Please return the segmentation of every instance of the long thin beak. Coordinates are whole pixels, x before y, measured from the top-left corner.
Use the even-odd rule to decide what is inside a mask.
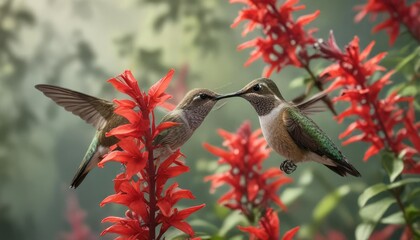
[[[228,94],[223,95],[216,97],[216,100],[220,100],[221,99],[233,97],[239,96],[243,94],[243,91],[240,91],[236,92]]]

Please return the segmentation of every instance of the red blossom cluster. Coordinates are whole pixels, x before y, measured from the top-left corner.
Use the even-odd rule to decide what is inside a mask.
[[[276,213],[271,208],[267,210],[264,216],[260,219],[258,227],[251,226],[247,227],[238,227],[242,231],[250,233],[250,239],[253,240],[263,239],[266,240],[280,240],[279,219]],[[300,226],[293,228],[285,233],[281,239],[284,240],[292,240],[295,235],[298,231]]]
[[[117,90],[130,96],[133,100],[113,100],[117,105],[115,112],[128,120],[128,124],[122,125],[111,130],[107,136],[117,137],[120,141],[113,149],[99,164],[101,168],[106,162],[115,161],[125,165],[126,171],[118,175],[114,181],[115,194],[109,196],[102,201],[101,206],[110,203],[126,205],[128,209],[125,217],[107,217],[102,221],[114,223],[100,234],[115,233],[119,235],[119,239],[161,239],[169,227],[174,227],[192,236],[194,232],[189,224],[185,220],[189,215],[202,208],[204,204],[180,210],[173,206],[181,199],[193,199],[194,197],[190,191],[179,189],[175,182],[164,191],[164,186],[169,179],[189,171],[188,167],[180,160],[181,154],[179,150],[175,152],[166,159],[156,161],[153,155],[154,148],[153,139],[163,130],[174,125],[174,123],[165,122],[155,126],[154,108],[161,105],[170,97],[165,91],[171,80],[174,71],[172,69],[166,76],[152,86],[147,93],[141,91],[136,80],[129,70],[115,78],[109,80]]]
[[[99,238],[96,236],[84,222],[86,215],[85,211],[80,208],[76,195],[73,193],[68,195],[67,202],[67,210],[66,212],[67,218],[71,226],[72,231],[69,233],[64,233],[60,235],[59,239],[64,240],[95,240]]]
[[[396,40],[399,34],[400,30],[400,25],[403,24],[414,38],[420,42],[420,2],[416,1],[410,5],[407,5],[406,0],[368,0],[368,2],[364,5],[357,6],[356,9],[360,12],[355,16],[355,21],[358,22],[362,20],[369,12],[374,20],[377,16],[377,15],[382,13],[387,14],[388,18],[381,23],[377,25],[373,28],[373,32],[377,32],[381,30],[386,30],[390,37],[390,44],[393,44]]]
[[[242,34],[245,35],[253,30],[258,26],[264,31],[264,37],[258,37],[242,44],[237,48],[240,50],[247,48],[255,48],[245,65],[248,65],[261,57],[268,65],[265,70],[264,76],[268,77],[275,71],[279,72],[284,66],[291,65],[298,67],[307,67],[311,58],[307,50],[307,46],[312,46],[317,40],[311,36],[315,29],[305,31],[303,27],[312,21],[319,15],[320,11],[317,11],[309,15],[302,16],[295,20],[292,17],[293,12],[304,9],[305,5],[297,5],[300,0],[287,0],[277,8],[276,4],[276,0],[231,0],[230,3],[242,3],[248,5],[239,14],[232,25],[232,27],[236,27],[241,21],[249,21]]]
[[[359,47],[359,40],[356,36],[346,47],[344,52],[340,50],[335,41],[333,34],[331,33],[329,40],[319,45],[321,53],[327,58],[336,62],[325,69],[322,74],[325,81],[333,81],[329,88],[329,92],[342,87],[342,95],[334,99],[335,102],[342,101],[350,102],[350,106],[335,118],[340,122],[347,117],[354,115],[359,117],[340,135],[340,139],[346,137],[358,130],[362,133],[351,137],[342,144],[347,144],[360,141],[370,142],[371,145],[364,155],[364,161],[376,154],[381,150],[386,149],[391,151],[398,155],[404,152],[405,173],[420,173],[420,163],[413,160],[420,155],[420,139],[419,135],[420,127],[420,122],[415,122],[414,106],[412,97],[400,97],[396,91],[381,100],[378,93],[390,82],[391,71],[381,77],[374,82],[370,81],[375,72],[387,70],[378,64],[387,53],[380,53],[368,60],[368,56],[374,45],[372,41],[362,52]],[[409,110],[404,110],[405,106]]]
[[[226,183],[232,188],[218,200],[218,203],[223,205],[233,210],[238,210],[242,212],[252,224],[256,219],[255,212],[264,212],[268,210],[271,202],[273,202],[285,210],[285,206],[279,198],[277,192],[281,186],[292,181],[292,179],[287,177],[277,168],[271,168],[265,171],[262,170],[262,163],[268,158],[270,150],[267,148],[267,144],[265,140],[261,135],[261,129],[251,132],[251,126],[249,122],[245,122],[237,131],[237,133],[232,133],[222,130],[217,131],[224,140],[223,145],[227,148],[226,150],[206,143],[204,146],[209,152],[219,157],[218,164],[227,164],[230,168],[228,171],[212,175],[205,178],[206,181],[211,181],[211,190],[213,191]]]

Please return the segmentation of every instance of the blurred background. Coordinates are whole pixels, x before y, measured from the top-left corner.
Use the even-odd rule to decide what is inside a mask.
[[[231,29],[230,25],[242,6],[219,0],[196,1],[192,0],[124,0],[120,1],[102,0],[0,0],[0,235],[1,239],[59,239],[64,233],[72,231],[67,210],[69,202],[77,201],[86,214],[85,222],[96,236],[108,225],[99,223],[104,217],[112,215],[121,216],[125,210],[115,204],[100,208],[99,203],[113,192],[112,178],[122,170],[118,164],[109,164],[103,169],[94,169],[77,190],[68,189],[70,182],[94,134],[94,128],[55,104],[35,89],[34,84],[45,83],[58,85],[110,100],[120,97],[106,80],[129,68],[139,81],[142,89],[146,89],[172,68],[177,71],[169,89],[175,101],[179,101],[187,89],[205,87],[224,93],[236,90],[251,80],[262,75],[263,62],[259,61],[246,68],[242,66],[250,54],[248,50],[237,52],[237,45],[256,35],[258,30],[243,39],[241,35],[242,28]],[[344,153],[362,174],[363,178],[342,178],[320,165],[309,163],[301,165],[292,175],[294,182],[282,188],[282,199],[290,209],[279,214],[282,232],[295,226],[302,226],[300,236],[304,239],[333,229],[353,237],[358,218],[357,197],[366,186],[382,179],[376,159],[363,163],[362,158],[367,146],[357,143],[341,148]],[[257,116],[249,104],[240,99],[233,99],[220,109],[212,112],[194,136],[182,149],[191,171],[177,179],[182,188],[191,189],[197,200],[180,202],[183,207],[206,202],[206,207],[190,218],[192,224],[203,231],[216,231],[222,227],[229,213],[227,209],[217,206],[216,202],[222,192],[209,193],[209,183],[203,182],[203,177],[215,173],[218,160],[202,148],[203,142],[221,146],[221,140],[216,131],[219,127],[234,132],[244,120],[251,120],[254,129],[259,128]],[[333,29],[339,45],[344,46],[355,34],[360,37],[363,48],[373,39],[377,43],[372,54],[389,49],[386,33],[371,34],[372,24],[365,20],[360,24],[355,24],[353,7],[362,1],[301,0],[308,7],[298,14],[310,13],[319,8],[322,14],[309,26],[319,28],[315,37],[327,39],[329,30]],[[304,87],[289,83],[306,73],[288,66],[281,73],[271,75],[287,100],[304,92]],[[350,122],[337,123],[329,111],[312,117],[338,145],[338,136]],[[273,153],[265,165],[278,167],[283,159]]]

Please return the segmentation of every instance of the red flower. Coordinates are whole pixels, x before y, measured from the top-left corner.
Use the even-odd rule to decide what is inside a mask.
[[[240,210],[248,219],[253,220],[254,216],[253,211],[255,209],[262,211],[269,207],[270,202],[274,202],[283,209],[287,209],[279,198],[277,192],[281,186],[292,181],[292,179],[284,176],[278,168],[272,168],[264,172],[262,170],[262,164],[269,155],[269,151],[265,139],[261,136],[261,130],[257,130],[252,133],[250,122],[245,122],[238,130],[236,134],[227,132],[219,129],[219,133],[225,140],[223,144],[228,149],[226,150],[204,143],[204,147],[213,154],[220,157],[219,164],[227,164],[231,167],[229,171],[212,175],[205,178],[206,181],[212,181],[212,191],[224,184],[230,185],[231,189],[218,200],[218,203],[222,204],[234,210]]]
[[[325,81],[333,81],[329,88],[330,92],[338,88],[342,88],[342,92],[340,96],[334,99],[335,102],[342,101],[350,102],[350,106],[335,118],[340,122],[347,117],[354,115],[358,117],[340,136],[340,138],[346,137],[358,130],[362,133],[351,136],[342,144],[346,144],[358,141],[370,142],[372,146],[365,152],[364,161],[384,149],[394,152],[397,157],[401,152],[405,152],[404,159],[406,166],[405,172],[412,172],[413,169],[406,163],[414,163],[413,157],[420,154],[420,138],[418,137],[420,129],[420,122],[415,124],[413,102],[413,98],[409,97],[401,97],[395,92],[383,99],[379,99],[379,93],[386,85],[390,83],[390,78],[392,71],[384,75],[373,83],[369,81],[376,72],[386,70],[377,64],[385,55],[385,53],[380,53],[369,59],[367,58],[375,42],[370,43],[366,49],[360,51],[358,38],[356,37],[347,45],[344,53],[340,50],[335,42],[332,32],[330,38],[327,42],[320,44],[320,51],[324,56],[337,62],[326,68],[322,74],[324,77]],[[404,111],[402,107],[408,104],[410,108],[409,111]],[[401,128],[400,125],[405,125],[405,128]]]
[[[114,136],[120,139],[119,144],[98,164],[101,168],[106,162],[115,161],[125,165],[126,171],[118,175],[114,181],[115,194],[107,197],[101,202],[101,206],[110,203],[125,205],[128,209],[125,217],[106,217],[103,222],[112,222],[113,225],[104,230],[101,235],[108,233],[115,233],[121,236],[116,239],[163,239],[165,234],[169,227],[175,227],[193,237],[194,232],[189,224],[185,220],[189,215],[202,208],[204,204],[180,210],[174,206],[180,199],[193,199],[194,197],[190,191],[179,189],[177,183],[173,183],[167,190],[163,191],[166,183],[169,179],[189,171],[188,167],[179,159],[182,155],[178,150],[167,158],[156,162],[153,153],[154,149],[153,140],[160,132],[175,125],[167,121],[155,127],[153,110],[160,105],[165,105],[165,101],[170,97],[165,91],[169,84],[173,73],[172,69],[168,74],[150,88],[147,94],[139,89],[137,82],[129,71],[109,81],[113,84],[116,89],[130,96],[133,100],[115,100],[117,107],[115,112],[127,119],[129,123],[115,128],[106,134],[110,136]]]
[[[239,2],[248,5],[245,9],[241,10],[238,16],[234,21],[231,27],[236,27],[241,21],[249,21],[243,32],[243,36],[254,30],[257,26],[262,28],[265,35],[244,43],[237,48],[240,50],[252,47],[254,48],[249,59],[244,65],[248,65],[259,58],[262,58],[268,65],[265,70],[264,76],[269,77],[275,69],[278,73],[284,66],[290,65],[301,67],[307,66],[311,58],[307,52],[306,47],[315,43],[317,41],[311,36],[315,29],[306,31],[302,28],[312,21],[319,15],[319,11],[314,12],[313,14],[302,16],[295,21],[292,16],[293,12],[304,9],[304,5],[295,6],[299,0],[287,0],[277,8],[275,0],[231,0],[231,3]]]
[[[250,233],[250,239],[269,240],[276,240],[280,239],[279,219],[276,213],[270,207],[266,213],[261,219],[258,227],[251,226],[247,227],[238,227],[241,231]],[[283,235],[282,240],[292,240],[295,235],[299,229],[299,227],[295,227],[287,232]]]
[[[73,193],[68,195],[67,202],[67,218],[70,224],[72,229],[72,233],[65,233],[60,235],[59,239],[66,240],[93,240],[98,239],[95,234],[93,234],[89,228],[84,222],[85,216],[86,218],[86,214],[80,207],[76,195]]]
[[[414,38],[420,41],[420,20],[419,16],[420,12],[420,2],[416,1],[408,6],[405,0],[368,0],[367,4],[356,7],[359,12],[355,17],[355,21],[358,22],[362,20],[369,12],[374,19],[379,13],[387,14],[388,18],[381,23],[377,25],[373,28],[373,32],[377,32],[381,30],[386,30],[390,37],[390,44],[392,45],[398,37],[400,29],[401,24],[405,25],[407,29]]]

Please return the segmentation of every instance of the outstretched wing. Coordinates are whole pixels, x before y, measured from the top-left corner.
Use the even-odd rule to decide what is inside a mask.
[[[324,111],[326,109],[325,105],[321,102],[319,101],[322,100],[326,95],[327,97],[328,92],[324,91],[323,91],[314,95],[309,99],[301,103],[296,104],[295,106],[299,108],[303,113],[307,114],[311,114]]]
[[[288,132],[291,137],[299,147],[313,152],[323,157],[326,157],[334,162],[336,166],[326,165],[329,168],[338,174],[344,177],[347,173],[356,176],[360,176],[360,173],[350,164],[332,141],[311,119],[294,107],[289,107],[284,110],[283,117],[283,122],[284,120]]]
[[[41,91],[45,95],[50,98],[56,103],[84,120],[88,123],[93,125],[99,130],[103,128],[106,124],[107,120],[113,115],[114,105],[113,103],[108,101],[91,96],[78,92],[64,88],[56,86],[44,84],[40,84],[35,86],[35,88]]]

